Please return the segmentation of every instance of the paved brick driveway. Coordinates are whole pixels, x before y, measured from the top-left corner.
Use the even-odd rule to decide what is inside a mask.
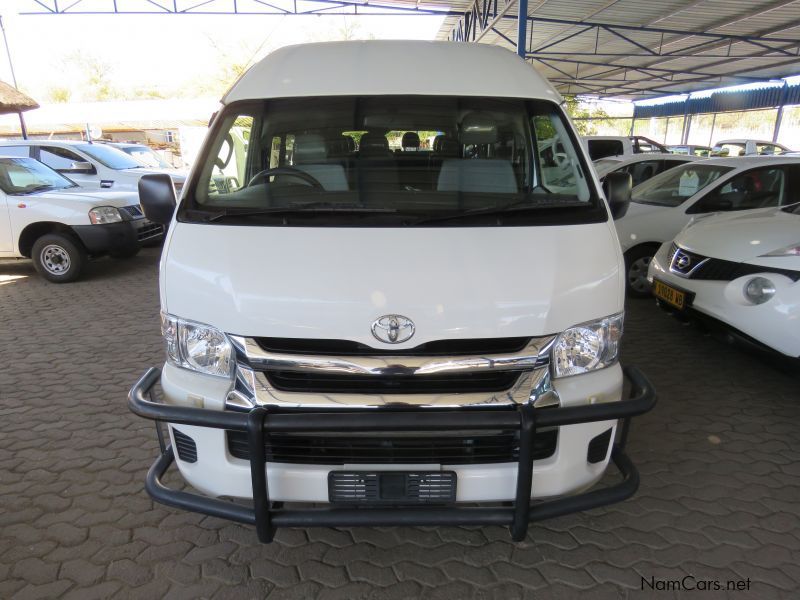
[[[152,426],[126,411],[125,391],[146,367],[161,362],[156,279],[157,251],[150,249],[128,263],[103,260],[94,264],[86,280],[70,285],[48,285],[36,276],[28,263],[0,263],[0,598],[307,598],[413,598],[496,599],[573,597],[590,590],[593,597],[647,597],[654,593],[641,590],[641,578],[751,579],[751,592],[736,592],[732,598],[797,597],[800,579],[800,395],[796,378],[670,319],[646,300],[630,304],[623,359],[642,367],[660,390],[660,404],[652,414],[639,418],[629,445],[644,480],[637,498],[625,503],[532,526],[528,542],[512,545],[504,528],[422,528],[282,530],[272,545],[259,545],[251,528],[153,505],[142,489],[143,475],[157,452]],[[675,597],[674,592],[660,592],[656,597]]]

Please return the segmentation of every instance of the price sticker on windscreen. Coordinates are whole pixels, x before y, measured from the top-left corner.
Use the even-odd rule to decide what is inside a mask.
[[[685,197],[693,195],[698,191],[699,185],[699,175],[694,171],[687,171],[681,175],[679,183],[679,195]]]

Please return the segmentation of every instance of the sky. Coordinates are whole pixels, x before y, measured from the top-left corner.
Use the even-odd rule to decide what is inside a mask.
[[[270,51],[287,44],[342,39],[343,29],[357,39],[434,39],[443,17],[429,16],[283,16],[129,15],[18,15],[21,0],[1,0],[0,8],[19,87],[42,103],[47,102],[54,88],[73,87],[84,75],[86,62],[102,63],[115,88],[130,90],[140,87],[156,87],[167,95],[197,96],[214,79],[223,76],[227,64],[261,58]],[[11,83],[8,57],[0,45],[0,79]],[[73,91],[72,100],[80,100],[78,89]]]

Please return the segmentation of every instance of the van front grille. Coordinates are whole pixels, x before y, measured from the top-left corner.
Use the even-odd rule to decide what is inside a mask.
[[[512,431],[499,431],[478,433],[462,432],[459,437],[436,434],[427,436],[418,434],[400,436],[395,432],[371,432],[367,435],[325,433],[311,434],[269,434],[265,440],[266,461],[277,463],[337,465],[342,464],[431,464],[456,465],[517,462],[519,455],[519,433]],[[542,460],[553,455],[557,447],[558,429],[537,431],[535,438],[534,460]],[[227,431],[228,448],[231,456],[249,461],[250,454],[246,432]]]

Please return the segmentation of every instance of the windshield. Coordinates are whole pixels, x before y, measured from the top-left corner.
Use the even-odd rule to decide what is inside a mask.
[[[30,158],[0,158],[0,187],[7,195],[23,195],[43,191],[76,187],[75,183],[38,161]]]
[[[673,207],[678,206],[691,196],[704,189],[723,175],[734,168],[726,166],[707,164],[688,163],[689,164],[671,169],[653,177],[635,188],[632,193],[632,200],[639,203]]]
[[[102,144],[87,144],[76,145],[76,148],[83,152],[107,167],[116,170],[137,168],[141,168],[143,165],[118,149]]]
[[[723,143],[715,145],[710,151],[710,155],[716,157],[731,157],[742,156],[746,154],[746,144],[742,143],[730,142],[728,143]]]
[[[280,99],[229,107],[211,137],[212,141],[179,216],[183,220],[238,222],[281,225],[397,226],[420,225],[436,222],[438,226],[528,224],[542,222],[580,222],[606,220],[606,212],[587,181],[586,168],[560,109],[553,102],[510,99],[402,96],[332,97]]]
[[[138,146],[129,146],[120,149],[127,154],[146,167],[163,168],[171,168],[173,167],[151,149],[146,147]]]

